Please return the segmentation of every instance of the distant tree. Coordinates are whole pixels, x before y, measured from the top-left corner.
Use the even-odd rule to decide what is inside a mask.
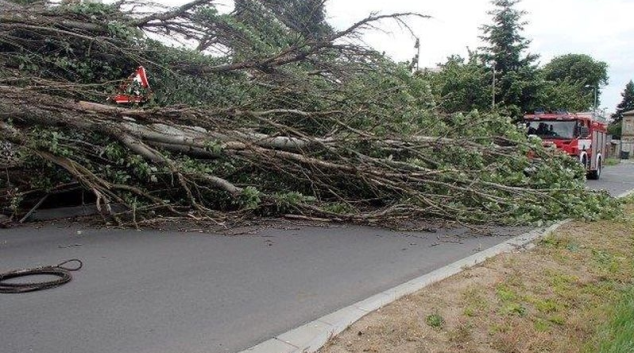
[[[599,105],[601,92],[598,87],[608,84],[607,63],[593,59],[591,56],[583,54],[567,54],[565,55],[556,57],[543,67],[544,78],[548,81],[552,81],[556,84],[560,84],[566,81],[568,85],[572,84],[579,87],[579,91],[575,94],[579,97],[571,97],[571,99],[576,100],[580,98],[585,102],[584,106],[574,110],[588,110],[595,105],[594,89],[596,92],[597,105]]]
[[[617,125],[613,122],[611,122],[608,127],[608,134],[612,135],[614,139],[620,139],[622,134],[622,127],[620,121]]]
[[[592,106],[593,92],[587,92],[588,88],[582,83],[567,78],[560,81],[545,80],[539,95],[536,101],[538,106],[547,111],[564,110],[572,112],[586,111]]]
[[[520,116],[523,112],[536,109],[535,97],[539,94],[541,82],[538,76],[536,62],[538,55],[524,53],[528,48],[530,41],[521,35],[527,22],[521,20],[526,11],[517,10],[514,6],[521,0],[494,0],[490,2],[495,6],[494,10],[488,12],[493,18],[493,24],[483,25],[481,28],[483,35],[479,37],[488,44],[482,48],[482,57],[486,63],[495,69],[496,77],[496,91],[495,100],[501,109],[516,117]]]
[[[486,67],[479,56],[469,52],[469,57],[466,59],[456,55],[450,56],[445,63],[439,65],[439,71],[426,74],[429,78],[439,108],[445,112],[451,113],[456,112],[468,112],[475,109],[482,111],[487,111],[491,110],[492,90],[492,71]]]
[[[634,83],[631,79],[626,85],[625,89],[621,94],[622,100],[617,106],[616,110],[612,117],[615,121],[621,121],[623,117],[623,113],[627,111],[634,110]]]
[[[610,127],[610,132],[616,137],[620,138],[621,132],[621,122],[623,118],[623,113],[634,109],[634,83],[631,79],[626,85],[624,90],[621,94],[623,100],[617,105],[615,113],[611,116],[612,120]]]

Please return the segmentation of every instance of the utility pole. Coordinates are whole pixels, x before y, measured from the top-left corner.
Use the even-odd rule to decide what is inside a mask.
[[[595,86],[594,89],[594,109],[595,115],[597,111],[598,99],[598,86]]]
[[[495,65],[496,65],[495,61],[493,61],[492,66],[492,73],[493,77],[492,82],[492,103],[491,110],[494,111],[495,109],[495,104],[496,84],[496,72]]]

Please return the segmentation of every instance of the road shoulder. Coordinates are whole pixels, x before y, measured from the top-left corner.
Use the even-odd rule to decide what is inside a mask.
[[[521,352],[561,351],[592,352],[606,344],[605,337],[610,337],[611,333],[603,333],[609,325],[611,308],[617,305],[624,293],[632,292],[634,237],[631,230],[634,225],[634,207],[630,200],[625,216],[615,220],[591,223],[570,222],[547,234],[530,251],[518,250],[503,254],[448,279],[437,283],[391,304],[365,317],[327,344],[321,353],[394,352]]]

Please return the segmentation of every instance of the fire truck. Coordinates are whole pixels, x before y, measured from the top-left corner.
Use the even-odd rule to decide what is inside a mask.
[[[599,179],[601,175],[604,159],[607,155],[606,147],[607,137],[607,121],[603,118],[594,113],[579,113],[557,112],[551,113],[537,112],[533,114],[525,115],[524,120],[529,135],[533,135],[542,139],[545,147],[553,147],[577,159],[586,169],[588,179]]]

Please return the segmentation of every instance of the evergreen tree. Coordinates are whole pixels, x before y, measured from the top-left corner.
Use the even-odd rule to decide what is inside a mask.
[[[495,100],[501,108],[516,118],[526,111],[534,110],[536,102],[535,98],[539,91],[541,83],[539,79],[535,62],[539,56],[525,53],[531,41],[520,35],[527,23],[521,19],[527,12],[516,9],[515,5],[521,0],[492,0],[495,9],[487,13],[493,17],[493,24],[485,25],[481,27],[483,34],[480,38],[489,45],[481,48],[483,59],[496,70],[496,89]]]
[[[623,98],[621,102],[617,106],[616,110],[612,117],[615,122],[620,122],[623,117],[623,113],[629,111],[634,110],[634,83],[631,79],[621,94]]]
[[[314,39],[323,37],[334,33],[334,30],[326,23],[325,0],[261,0],[262,3],[273,11],[287,26],[295,31],[300,33],[306,38]]]
[[[609,127],[609,133],[613,135],[616,138],[620,138],[621,132],[621,122],[623,118],[623,113],[629,111],[634,110],[634,83],[631,79],[621,94],[623,98],[621,102],[617,105],[615,113],[611,117],[612,121]]]
[[[256,19],[263,17],[261,12],[263,8],[275,15],[277,20],[281,21],[284,25],[294,32],[299,33],[305,38],[310,39],[322,38],[334,33],[334,29],[326,22],[325,0],[236,0],[235,3],[237,16],[245,22],[257,25],[261,25]]]

